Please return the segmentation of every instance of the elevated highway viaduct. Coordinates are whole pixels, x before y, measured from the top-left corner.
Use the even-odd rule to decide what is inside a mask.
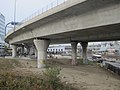
[[[80,42],[83,49],[83,63],[87,64],[87,58],[86,54],[88,42],[99,41],[119,40],[120,40],[120,0],[69,0],[64,3],[41,14],[27,21],[18,27],[16,27],[16,29],[11,31],[6,35],[5,40],[6,42],[11,44],[13,48],[13,57],[17,56],[16,55],[16,45],[20,45],[22,44],[27,45],[34,44],[37,50],[38,58],[38,68],[45,66],[41,63],[46,59],[47,54],[46,54],[49,44],[55,44],[60,43],[58,44],[67,43],[71,43],[72,49],[72,65],[76,64],[76,53],[77,43],[79,43]]]

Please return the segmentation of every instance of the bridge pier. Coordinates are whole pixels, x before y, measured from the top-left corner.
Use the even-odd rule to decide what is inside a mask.
[[[27,48],[27,53],[29,56],[30,52],[30,48]]]
[[[82,50],[82,52],[83,64],[88,64],[87,55],[87,50],[88,42],[81,42]]]
[[[29,55],[30,50],[30,46],[26,45],[25,46],[26,50],[26,54]]]
[[[12,47],[12,56],[14,59],[17,55],[17,46],[15,45],[11,45]]]
[[[50,42],[47,40],[42,40],[34,39],[34,43],[36,47],[38,55],[37,60],[38,60],[38,64],[37,67],[40,68],[44,68],[45,66],[45,61],[47,58],[47,49],[49,45]]]
[[[24,45],[22,45],[21,48],[21,54],[24,55]]]
[[[72,52],[72,63],[71,61],[72,65],[76,65],[77,63],[77,46],[78,42],[71,42]]]
[[[36,47],[34,46],[35,58],[39,57],[38,56],[38,53]]]

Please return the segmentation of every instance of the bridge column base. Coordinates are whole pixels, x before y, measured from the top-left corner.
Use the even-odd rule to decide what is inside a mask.
[[[72,52],[72,63],[71,61],[72,65],[76,65],[77,63],[77,59],[76,61],[77,57],[77,44],[79,43],[75,42],[71,42]]]
[[[87,50],[88,42],[82,42],[81,44],[82,48],[82,52],[83,64],[88,64],[87,55]]]
[[[49,45],[49,41],[47,40],[42,40],[34,39],[34,43],[36,47],[37,51],[38,57],[37,56],[38,63],[37,67],[40,68],[44,68],[45,66],[45,62],[47,58],[47,49]]]
[[[15,45],[11,45],[12,47],[12,56],[14,59],[17,55],[17,46]]]

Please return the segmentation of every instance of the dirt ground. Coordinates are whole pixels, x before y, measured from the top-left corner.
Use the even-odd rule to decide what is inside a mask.
[[[86,65],[72,66],[70,65],[69,60],[64,59],[60,60],[56,59],[57,60],[53,60],[57,62],[57,66],[60,66],[62,68],[61,73],[61,77],[62,81],[70,84],[74,87],[78,89],[79,90],[120,90],[120,76],[117,75],[109,71],[103,69],[96,65]],[[34,60],[19,60],[22,64],[25,67],[21,68],[15,68],[14,71],[20,73],[27,75],[28,74],[35,74],[39,75],[44,69],[38,69],[36,68],[37,64],[36,62],[38,61]],[[52,61],[50,60],[49,60],[50,62]]]
[[[62,72],[61,72],[62,74],[65,78],[63,80],[67,81],[72,84],[73,84],[73,86],[78,88],[80,90],[120,90],[120,77],[119,77],[104,70],[100,68],[92,66],[85,66],[84,65],[80,66],[68,67],[68,66],[63,68]]]

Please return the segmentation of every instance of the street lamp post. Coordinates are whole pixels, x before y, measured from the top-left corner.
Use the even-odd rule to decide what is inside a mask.
[[[5,37],[6,35],[7,26],[10,25],[10,24],[15,26],[16,25],[20,25],[22,23],[18,22],[10,22],[6,24],[5,27]],[[4,54],[5,52],[4,57],[6,56],[6,52],[4,48]],[[10,47],[10,44],[9,45]]]
[[[15,0],[14,5],[14,22],[16,22],[16,0]],[[15,23],[14,25],[14,32],[15,30]]]
[[[18,22],[12,22],[14,21],[7,23],[5,27],[5,37],[6,35],[7,26],[10,25],[10,24],[15,26],[16,25],[20,25],[22,23]],[[15,29],[15,28],[14,27],[14,29]]]
[[[6,31],[7,27],[9,24],[14,25],[14,32],[15,30],[15,25],[19,24],[19,22],[16,22],[16,0],[14,2],[14,21],[7,23],[5,27],[5,37],[6,35]]]

